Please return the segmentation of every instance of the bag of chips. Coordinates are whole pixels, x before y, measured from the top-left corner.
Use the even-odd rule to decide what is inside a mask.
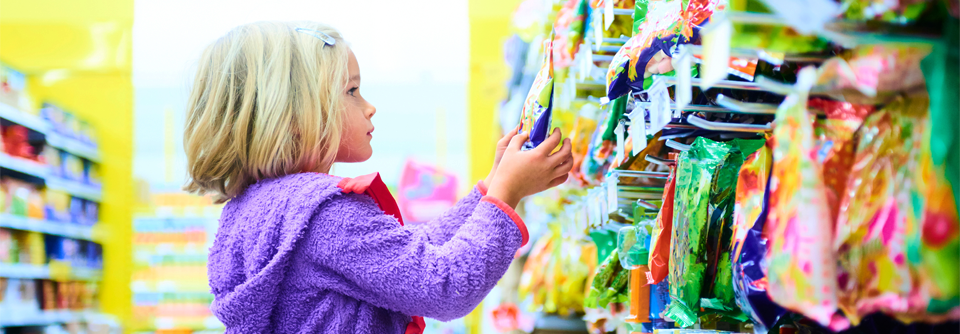
[[[676,165],[672,164],[670,172],[664,190],[661,209],[656,219],[651,238],[651,250],[649,254],[649,258],[650,275],[648,278],[649,284],[657,284],[667,278],[669,271],[670,255],[670,250],[674,211],[674,201],[676,185]],[[676,158],[671,154],[671,160]]]
[[[733,232],[733,219],[735,196],[739,171],[745,159],[764,145],[765,141],[761,139],[752,140],[748,139],[734,139],[726,143],[730,148],[729,153],[720,167],[715,170],[710,193],[710,206],[714,209],[709,219],[708,235],[706,249],[708,260],[708,265],[704,279],[706,283],[701,292],[703,308],[712,310],[738,320],[746,320],[735,303],[732,274],[732,266],[730,254],[732,250]]]
[[[826,115],[826,120],[816,120],[815,137],[816,159],[823,167],[824,177],[827,193],[827,202],[830,206],[832,222],[836,220],[840,204],[840,200],[844,193],[849,173],[854,161],[855,144],[854,135],[863,122],[865,117],[873,112],[875,108],[871,105],[863,105],[817,98],[811,98],[808,103],[808,108],[813,111],[818,110]]]
[[[836,258],[833,249],[833,239],[831,234],[822,232],[831,230],[830,211],[826,202],[825,187],[820,166],[813,158],[814,142],[812,124],[806,105],[809,90],[815,78],[815,70],[809,67],[801,70],[796,87],[798,91],[788,95],[777,111],[774,127],[772,148],[774,160],[770,191],[769,214],[764,234],[768,236],[771,243],[766,258],[768,264],[768,293],[773,301],[782,306],[802,314],[821,324],[835,330],[843,329],[849,325],[841,318],[835,318],[837,307],[837,296]]]
[[[738,176],[734,214],[734,248],[731,254],[733,286],[736,303],[755,325],[755,332],[764,333],[775,324],[786,311],[771,301],[767,294],[767,278],[762,263],[767,251],[768,240],[763,234],[763,228],[766,222],[768,206],[766,200],[772,163],[772,154],[769,147],[764,147],[750,156],[741,167]]]
[[[539,145],[549,135],[552,125],[552,107],[554,95],[553,46],[553,34],[544,42],[543,49],[544,58],[543,64],[528,94],[522,109],[519,133],[529,132],[529,140],[523,145],[524,149],[530,149]]]
[[[698,136],[689,151],[681,152],[678,160],[674,214],[671,242],[671,257],[669,265],[670,304],[666,315],[672,319],[681,327],[692,326],[697,320],[700,304],[701,291],[708,264],[707,240],[709,229],[709,219],[715,208],[710,202],[710,192],[715,170],[721,167],[731,149],[729,145]]]

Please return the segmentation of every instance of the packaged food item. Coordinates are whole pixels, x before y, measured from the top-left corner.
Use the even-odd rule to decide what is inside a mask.
[[[715,170],[721,167],[731,149],[729,145],[698,136],[689,150],[681,152],[678,159],[675,206],[671,242],[671,257],[669,266],[670,304],[667,315],[681,327],[692,326],[697,320],[700,304],[701,291],[708,264],[707,241],[709,229],[709,220],[715,208],[710,202],[710,192]]]
[[[572,145],[571,150],[574,159],[571,171],[573,176],[585,182],[581,167],[588,153],[593,132],[596,132],[600,110],[595,104],[589,103],[582,106],[574,123],[573,130],[570,135]]]
[[[583,42],[585,25],[584,22],[589,7],[586,0],[567,0],[557,13],[557,18],[554,24],[554,28],[555,34],[553,42],[554,58],[554,66],[559,69],[563,69],[569,67]]]
[[[670,301],[670,289],[668,280],[664,280],[659,283],[651,285],[650,298],[650,318],[653,328],[658,329],[665,329],[674,328],[674,321],[665,315]]]
[[[68,193],[61,191],[47,188],[43,192],[45,205],[44,210],[46,219],[61,222],[71,222],[71,198]]]
[[[63,176],[68,179],[75,181],[84,182],[84,168],[83,159],[77,156],[70,154],[66,152],[61,152],[61,160],[63,164]]]
[[[674,201],[676,185],[676,164],[671,164],[668,178],[665,185],[661,209],[658,214],[654,224],[651,239],[651,250],[649,254],[649,262],[650,274],[648,278],[650,284],[658,284],[668,276],[670,259],[670,250],[674,211],[675,206]],[[676,159],[675,154],[670,154],[670,160]]]
[[[700,28],[720,4],[720,0],[694,0],[688,1],[669,0],[665,1],[649,1],[635,9],[634,30],[638,31],[615,55],[609,66],[606,77],[608,98],[613,99],[626,94],[632,87],[637,91],[642,91],[649,87],[652,81],[647,80],[655,74],[673,75],[673,69],[670,63],[671,50],[677,45],[698,42]]]
[[[915,20],[928,8],[928,4],[934,1],[924,0],[917,1],[901,0],[886,1],[872,0],[845,0],[841,2],[846,9],[843,15],[846,19],[861,21],[876,20],[889,22],[904,25]]]
[[[813,159],[814,142],[812,124],[806,105],[809,93],[801,88],[799,92],[789,94],[777,110],[774,126],[772,151],[774,158],[770,192],[769,213],[764,233],[771,242],[766,258],[768,262],[768,293],[773,301],[782,306],[799,313],[835,330],[840,330],[850,325],[835,317],[837,308],[836,256],[833,250],[833,237],[821,232],[831,230],[830,212],[827,204],[821,166]],[[815,74],[813,68],[804,68],[800,73],[797,87],[811,87]]]
[[[840,210],[837,221],[834,243],[839,265],[839,305],[853,325],[858,325],[863,317],[876,311],[893,312],[902,311],[909,302],[914,284],[906,258],[906,236],[909,224],[906,210],[910,209],[912,176],[918,173],[918,155],[925,140],[929,101],[925,96],[900,98],[867,118],[857,135],[856,155],[844,195],[841,199]]]
[[[3,152],[11,156],[35,161],[38,159],[36,151],[29,141],[29,129],[17,124],[13,124],[11,125],[2,127],[2,144]]]
[[[14,240],[12,231],[8,229],[0,228],[0,263],[10,263],[14,262],[14,256],[17,252],[16,244]],[[0,289],[0,293],[4,290]]]
[[[721,166],[714,171],[714,176],[711,183],[710,198],[710,207],[714,209],[710,215],[706,248],[708,264],[704,279],[706,283],[701,292],[701,303],[705,309],[710,309],[737,320],[746,320],[735,303],[732,274],[732,266],[730,254],[732,250],[733,232],[733,218],[735,198],[735,193],[739,171],[745,159],[764,145],[765,141],[761,139],[752,140],[748,139],[734,139],[725,143],[730,147],[729,153],[724,160]]]
[[[733,22],[733,30],[730,42],[730,48],[762,49],[770,53],[776,52],[789,53],[812,53],[824,51],[829,48],[829,41],[812,34],[808,35],[801,34],[788,26],[744,23]],[[745,1],[730,1],[730,7],[731,11],[740,11],[756,13],[771,13],[763,1],[747,0]]]
[[[772,154],[768,145],[751,154],[741,167],[738,176],[734,214],[734,248],[731,254],[733,287],[736,303],[755,325],[756,332],[764,333],[775,325],[786,310],[771,301],[767,294],[767,279],[762,263],[767,251],[768,240],[763,234],[763,228],[766,222],[768,209],[767,198],[772,161]]]
[[[608,288],[613,287],[615,282],[620,283],[617,279],[619,274],[623,269],[619,263],[619,258],[616,248],[610,254],[597,268],[593,279],[590,285],[591,287],[584,301],[584,308],[604,308],[611,300]],[[625,277],[619,279],[624,281]]]
[[[553,33],[550,37],[544,43],[543,47],[544,57],[543,64],[537,75],[523,106],[520,123],[520,133],[529,132],[529,139],[524,145],[525,150],[538,146],[551,132],[552,107],[554,95],[553,42]]]
[[[845,101],[861,104],[875,104],[879,102],[887,102],[901,93],[923,86],[925,82],[919,63],[932,51],[931,46],[924,44],[870,44],[856,47],[842,57],[835,57],[827,60],[818,69],[817,86],[821,89],[842,96]]]

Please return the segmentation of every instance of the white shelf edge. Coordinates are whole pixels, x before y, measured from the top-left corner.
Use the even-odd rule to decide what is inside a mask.
[[[61,135],[56,133],[51,132],[46,135],[46,141],[48,145],[62,150],[77,156],[99,163],[100,161],[100,156],[97,148],[79,141]]]
[[[54,310],[52,311],[38,311],[31,314],[19,314],[7,312],[0,322],[0,328],[24,326],[45,326],[55,324],[77,321],[86,321],[90,317],[100,314],[92,310],[72,311],[74,310]]]
[[[0,167],[10,169],[25,174],[41,178],[47,178],[49,174],[49,167],[43,164],[25,159],[11,156],[0,151]]]
[[[0,277],[19,279],[50,279],[50,269],[48,265],[38,265],[14,263],[0,263]],[[87,281],[100,281],[102,274],[101,270],[87,268],[71,268],[70,280]]]
[[[25,217],[9,214],[0,214],[0,227],[38,232],[46,234],[54,235],[77,239],[92,241],[96,241],[93,236],[93,227],[80,225],[72,223],[66,223]]]
[[[57,177],[46,177],[45,182],[47,187],[52,189],[64,191],[74,196],[89,200],[96,202],[101,202],[102,196],[102,190],[89,185],[87,185],[74,181],[64,179]]]
[[[37,116],[29,114],[20,110],[19,108],[4,103],[0,103],[0,118],[3,118],[38,132],[45,134],[49,133],[50,127],[48,123]]]

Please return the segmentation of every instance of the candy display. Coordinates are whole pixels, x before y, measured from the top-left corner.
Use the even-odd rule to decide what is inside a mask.
[[[634,1],[630,35],[617,26],[626,11],[602,1],[590,1],[584,43],[591,51],[574,53],[569,71],[586,75],[555,75],[554,84],[579,101],[570,131],[576,166],[571,182],[560,187],[565,196],[541,196],[524,201],[525,215],[545,215],[551,226],[550,242],[538,242],[525,263],[523,276],[546,286],[566,256],[556,241],[590,236],[600,263],[586,278],[581,314],[589,332],[675,333],[738,332],[770,333],[897,332],[955,329],[960,318],[960,226],[952,150],[956,135],[948,111],[955,85],[938,73],[949,68],[944,45],[954,45],[956,20],[930,8],[944,8],[937,1],[815,1],[798,3],[775,1]],[[546,307],[559,290],[545,289],[531,310],[568,317],[569,311]],[[581,80],[596,80],[596,66],[609,62],[603,95]],[[556,2],[557,18],[573,19],[574,1]],[[570,29],[558,20],[554,27]]]

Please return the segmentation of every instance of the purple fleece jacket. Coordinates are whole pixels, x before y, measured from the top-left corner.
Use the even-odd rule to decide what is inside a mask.
[[[394,217],[384,213],[372,198],[364,194],[342,193],[337,185],[341,178],[324,174],[302,173],[258,182],[227,203],[223,210],[214,244],[210,251],[208,269],[210,285],[215,298],[211,310],[226,326],[228,333],[403,333],[412,316],[422,316],[446,321],[464,316],[475,308],[504,274],[521,244],[523,223],[510,208],[495,198],[482,196],[476,188],[439,218],[429,223],[401,225]]]

